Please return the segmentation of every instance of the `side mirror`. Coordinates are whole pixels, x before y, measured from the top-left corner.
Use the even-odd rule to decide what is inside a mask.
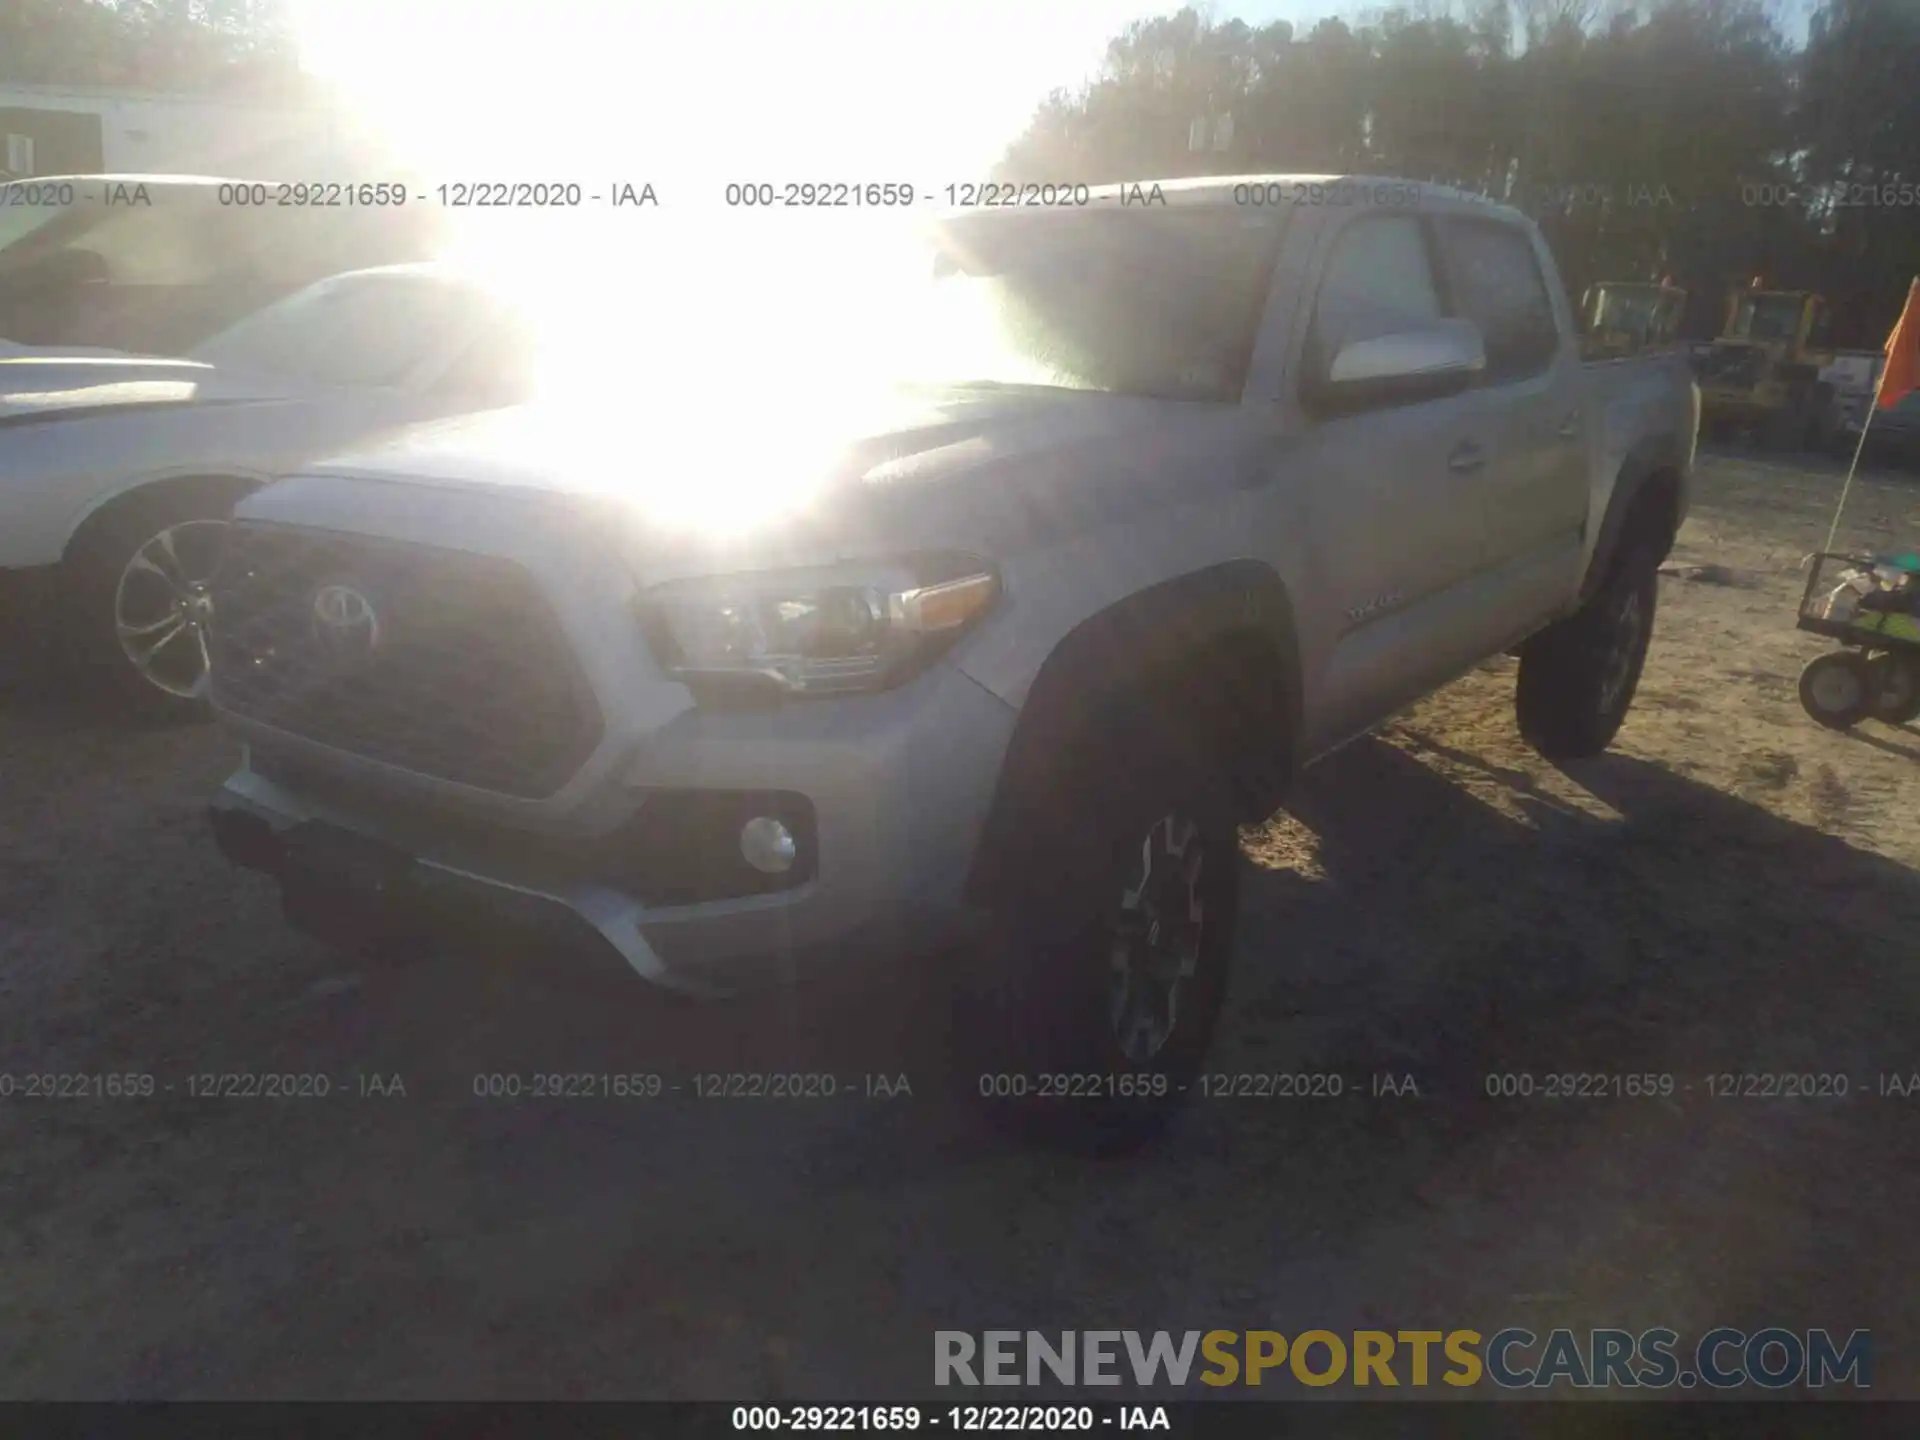
[[[1464,320],[1444,320],[1427,327],[1349,343],[1337,351],[1319,388],[1320,398],[1338,408],[1438,398],[1468,389],[1485,372],[1486,360],[1484,341],[1476,326]]]

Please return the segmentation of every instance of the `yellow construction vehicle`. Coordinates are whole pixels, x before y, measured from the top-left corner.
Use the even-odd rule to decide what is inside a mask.
[[[1658,282],[1601,281],[1586,289],[1581,307],[1583,355],[1590,360],[1615,359],[1674,344],[1687,299],[1687,291],[1675,287],[1670,279]]]
[[[1766,290],[1757,276],[1749,289],[1730,294],[1723,330],[1698,363],[1703,432],[1712,439],[1740,429],[1752,430],[1771,448],[1790,450],[1824,448],[1830,429],[1839,422],[1832,381],[1823,375],[1836,361],[1831,342],[1831,314],[1826,299],[1815,292]]]

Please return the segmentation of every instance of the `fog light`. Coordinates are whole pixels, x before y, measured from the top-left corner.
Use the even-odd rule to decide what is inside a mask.
[[[750,819],[743,828],[740,837],[740,848],[743,858],[758,871],[771,875],[784,873],[794,866],[797,855],[797,844],[792,834],[784,824],[773,818],[763,816]]]

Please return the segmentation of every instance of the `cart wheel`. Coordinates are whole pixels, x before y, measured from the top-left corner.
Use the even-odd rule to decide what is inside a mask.
[[[1806,666],[1799,680],[1799,697],[1807,713],[1819,724],[1835,730],[1847,730],[1872,712],[1873,689],[1865,661],[1856,652],[1843,650],[1820,656]]]
[[[1865,664],[1872,696],[1870,713],[1873,717],[1889,724],[1904,725],[1920,717],[1920,658],[1903,654],[1883,653],[1870,658]]]

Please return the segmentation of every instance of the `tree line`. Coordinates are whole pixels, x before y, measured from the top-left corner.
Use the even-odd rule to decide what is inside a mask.
[[[305,97],[308,87],[299,66],[291,25],[281,0],[0,0],[0,82],[123,88],[235,98],[269,98],[289,103]]]
[[[1109,44],[1104,67],[1087,86],[1050,95],[1002,160],[1002,179],[1099,182],[1201,174],[1308,173],[1392,175],[1480,192],[1527,212],[1543,226],[1575,296],[1595,279],[1673,279],[1691,292],[1685,332],[1703,338],[1717,327],[1727,291],[1762,275],[1768,288],[1821,290],[1832,300],[1839,344],[1879,346],[1920,266],[1920,0],[1818,0],[1804,44],[1793,44],[1761,0],[1565,0],[1463,0],[1324,20],[1309,29],[1214,20],[1194,8],[1134,24]]]

